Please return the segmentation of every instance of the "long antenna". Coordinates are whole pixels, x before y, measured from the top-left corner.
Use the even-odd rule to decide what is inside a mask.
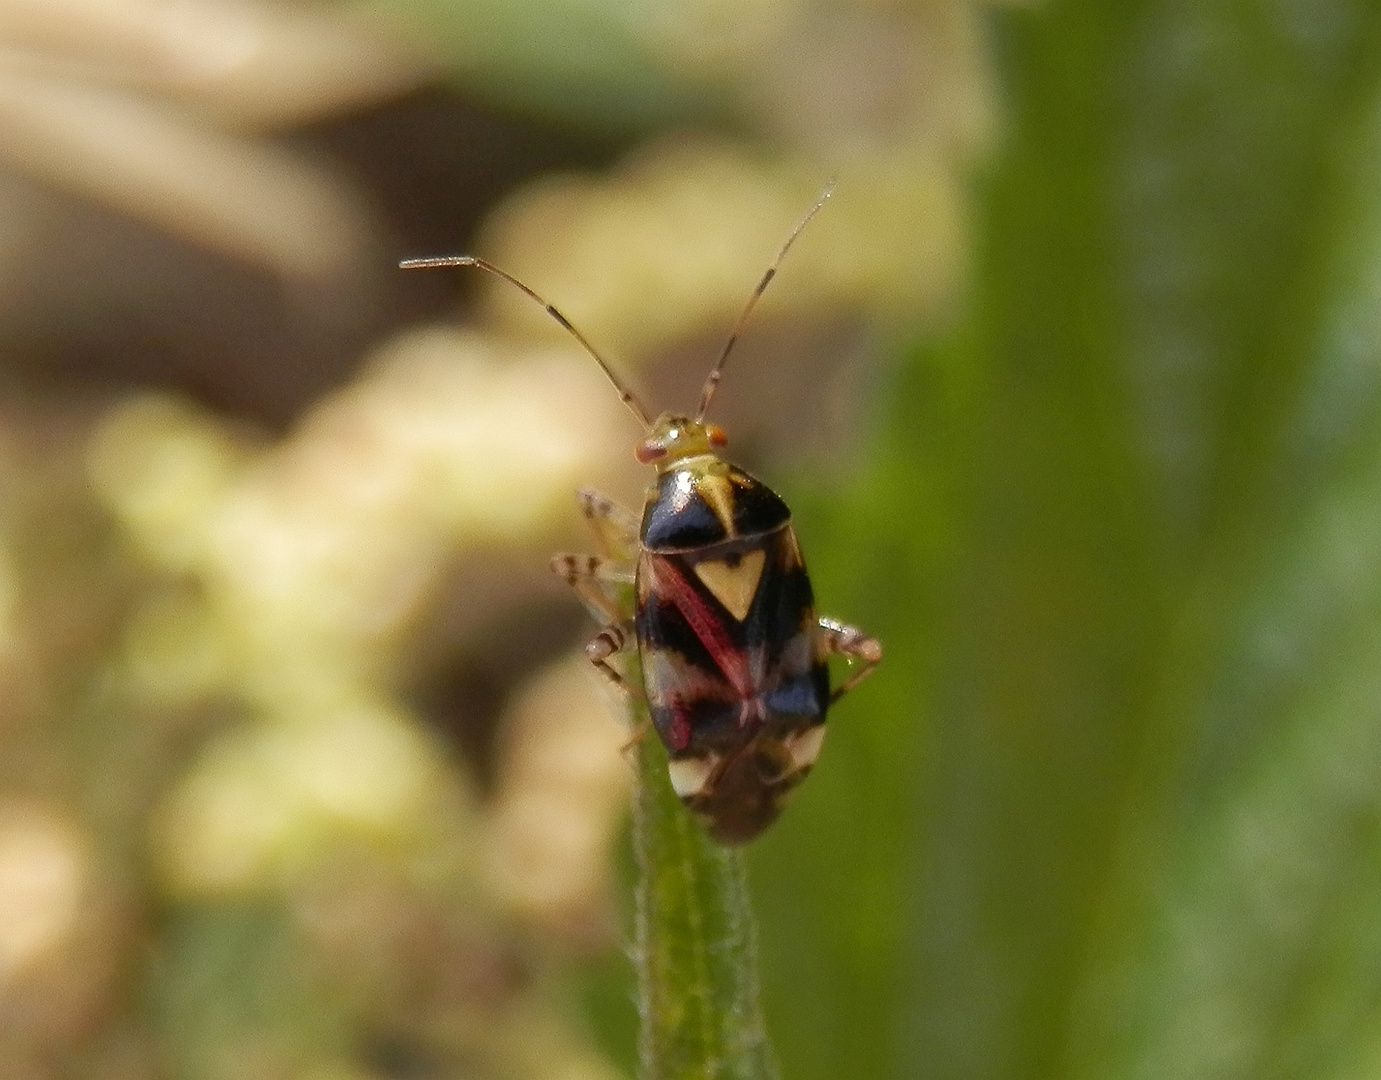
[[[830,179],[814,204],[793,229],[770,266],[760,280],[739,316],[715,365],[710,372],[703,387],[695,419],[699,422],[703,420],[720,382],[727,359],[762,294],[775,276],[780,265],[787,253],[807,224],[824,205],[831,195],[835,185],[835,179]]]
[[[634,413],[644,430],[650,430],[651,422],[644,407],[601,355],[563,313],[518,278],[482,258],[464,255],[406,259],[399,262],[399,268],[406,269],[453,267],[475,267],[490,273],[510,283],[544,308],[547,314],[571,334],[596,362],[619,394],[622,402]]]

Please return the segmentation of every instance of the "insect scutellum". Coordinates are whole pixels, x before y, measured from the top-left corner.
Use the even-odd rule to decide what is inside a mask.
[[[776,819],[788,795],[812,769],[823,742],[826,710],[880,663],[881,645],[861,630],[816,614],[812,590],[787,506],[771,488],[718,455],[728,441],[720,426],[704,421],[734,344],[790,247],[833,192],[832,180],[787,238],[744,306],[704,384],[694,416],[664,413],[654,419],[604,358],[562,313],[521,280],[483,259],[465,255],[405,260],[402,267],[474,266],[509,282],[541,306],[591,355],[645,430],[635,456],[658,471],[639,519],[597,492],[581,491],[580,503],[602,549],[599,555],[557,555],[551,563],[603,625],[585,650],[593,665],[617,687],[631,690],[615,658],[634,647],[640,655],[643,693],[653,725],[668,754],[668,777],[675,792],[722,843],[750,841]],[[829,656],[842,655],[853,669],[841,685],[830,689]],[[631,582],[635,601],[632,616],[623,605]]]

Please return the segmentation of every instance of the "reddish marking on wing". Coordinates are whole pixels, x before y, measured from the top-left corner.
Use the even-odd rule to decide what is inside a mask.
[[[674,564],[663,558],[653,556],[648,559],[648,565],[656,579],[654,589],[657,594],[670,599],[719,667],[734,689],[743,698],[751,698],[755,693],[745,654],[731,643],[721,621],[696,592]]]
[[[686,749],[690,742],[692,732],[690,722],[678,704],[673,706],[674,711],[668,734],[668,740],[673,751],[680,751]]]

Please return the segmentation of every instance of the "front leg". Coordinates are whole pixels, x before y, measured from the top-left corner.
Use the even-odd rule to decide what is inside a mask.
[[[595,536],[598,550],[608,558],[624,562],[632,562],[638,557],[640,521],[633,513],[602,494],[591,489],[581,489],[577,495],[582,514]]]
[[[818,621],[817,642],[825,655],[836,654],[844,656],[851,664],[858,663],[862,665],[852,670],[844,682],[831,693],[830,700],[831,706],[873,671],[882,658],[882,647],[877,640],[854,627],[822,616]]]
[[[601,623],[617,623],[625,620],[629,594],[634,582],[634,573],[630,566],[595,555],[563,554],[554,555],[550,564],[552,571],[570,586],[594,617]]]
[[[638,550],[638,523],[631,513],[603,495],[590,489],[582,489],[577,496],[583,515],[593,531],[600,555],[557,554],[551,561],[551,570],[569,584],[600,623],[615,623],[627,618],[630,590],[634,580],[632,566]]]
[[[601,555],[559,554],[552,559],[551,569],[570,585],[591,613],[604,625],[600,631],[586,646],[586,655],[599,672],[625,693],[631,691],[628,682],[611,660],[628,649],[635,640],[635,629],[630,615],[632,603],[631,592],[635,576],[632,565],[638,551],[638,521],[631,513],[598,492],[586,489],[577,493],[582,512],[594,532]]]

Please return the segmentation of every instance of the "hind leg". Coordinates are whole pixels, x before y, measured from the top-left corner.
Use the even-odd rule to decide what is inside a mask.
[[[822,616],[818,621],[817,639],[827,654],[839,654],[851,663],[851,672],[844,682],[831,692],[830,703],[836,702],[865,678],[870,675],[882,658],[882,649],[879,641],[854,627]]]

